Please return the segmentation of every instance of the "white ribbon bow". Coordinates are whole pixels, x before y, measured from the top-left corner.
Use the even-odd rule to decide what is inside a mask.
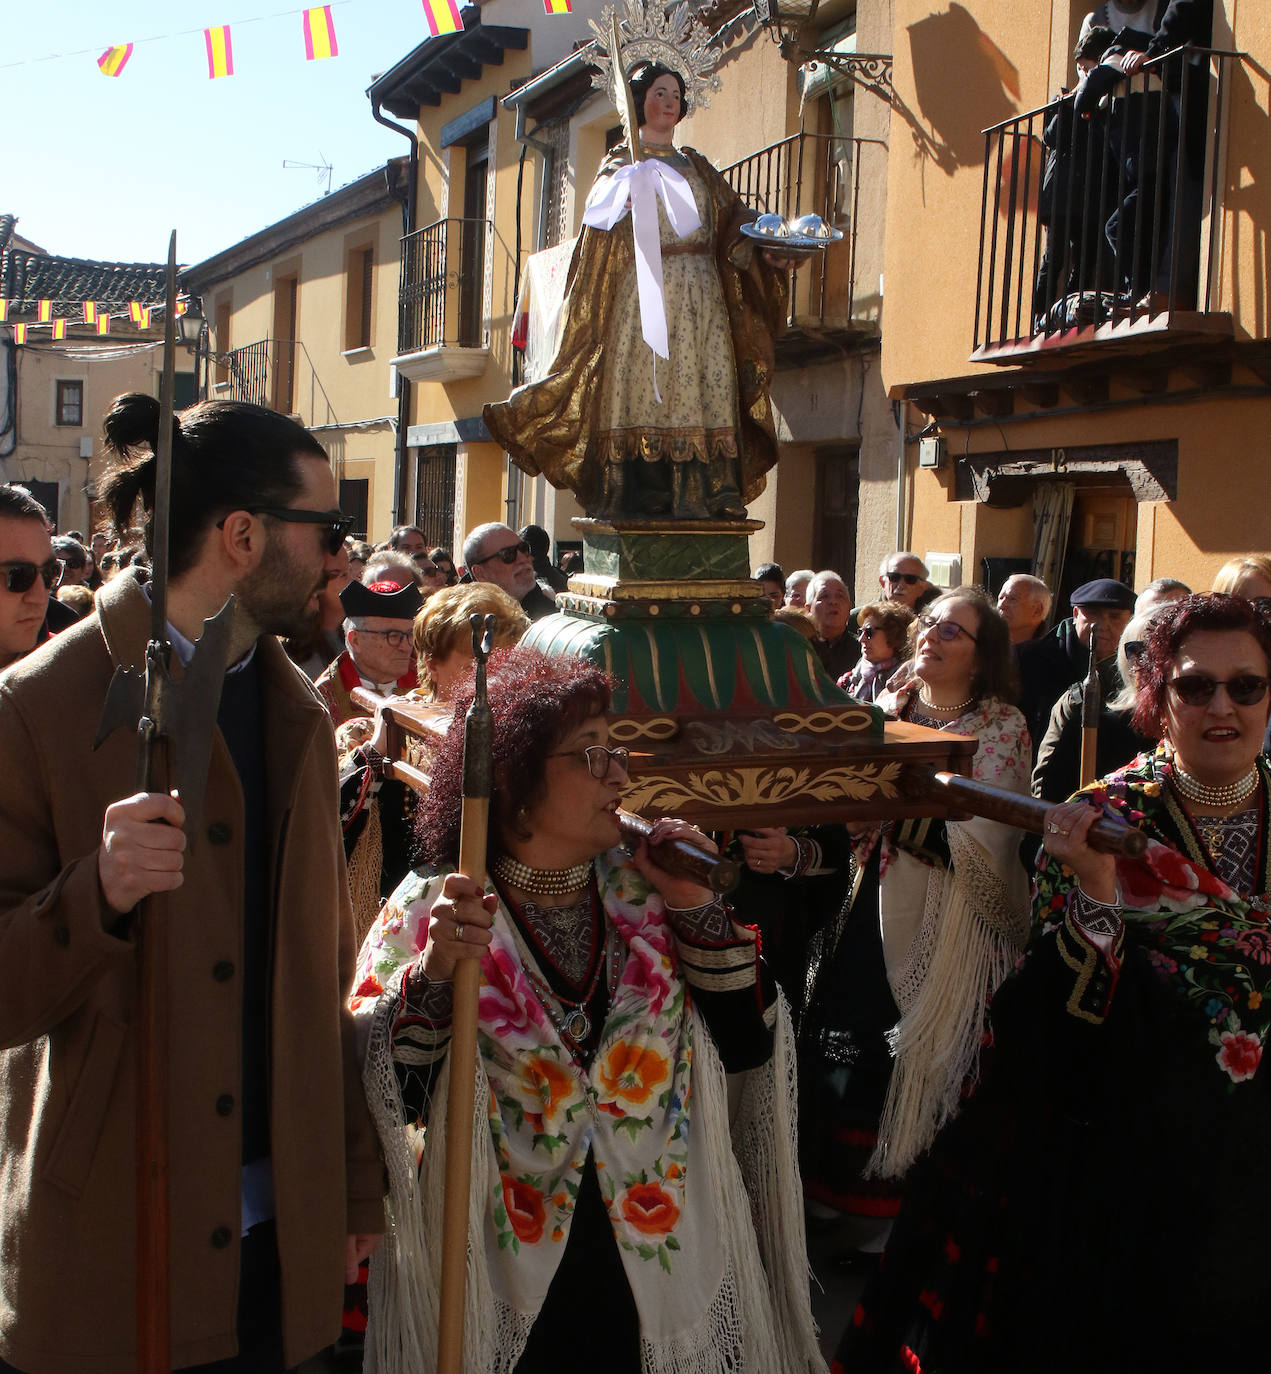
[[[582,223],[595,228],[611,231],[631,209],[642,335],[656,355],[669,360],[669,351],[656,197],[660,195],[672,228],[682,239],[700,227],[701,221],[689,182],[680,172],[653,157],[623,166],[596,181],[588,195]]]

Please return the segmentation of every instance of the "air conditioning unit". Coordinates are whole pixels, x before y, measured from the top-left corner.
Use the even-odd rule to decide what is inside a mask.
[[[920,439],[919,450],[919,468],[937,469],[943,467],[945,456],[945,440],[937,435]]]
[[[90,460],[93,455],[93,440],[91,436],[82,436],[79,441],[79,455],[81,459]]]
[[[923,557],[929,571],[929,580],[935,585],[947,590],[960,586],[962,582],[962,559],[960,554],[950,554],[934,552],[927,552]]]

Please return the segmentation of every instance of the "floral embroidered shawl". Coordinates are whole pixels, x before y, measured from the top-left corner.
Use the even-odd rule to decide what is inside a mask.
[[[569,1054],[523,972],[530,954],[504,908],[496,914],[491,948],[483,959],[478,1008],[478,1114],[484,1118],[474,1140],[473,1224],[484,1240],[472,1287],[488,1291],[498,1318],[474,1344],[485,1352],[469,1363],[472,1370],[513,1368],[563,1254],[589,1150],[640,1318],[644,1367],[651,1371],[766,1370],[782,1349],[799,1352],[790,1369],[821,1369],[809,1318],[801,1332],[778,1313],[781,1263],[768,1279],[756,1248],[751,1209],[728,1140],[727,1105],[717,1055],[688,1001],[661,901],[634,867],[613,863],[616,854],[596,860],[602,902],[627,951],[593,1061],[586,1069]],[[400,978],[425,943],[428,911],[439,892],[443,875],[409,875],[364,944],[353,1005],[356,1012],[378,997],[377,1022],[393,1014]],[[434,1088],[419,1185],[426,1195],[439,1188],[447,1064]],[[793,1140],[793,1122],[769,1100],[762,1110]],[[426,1224],[415,1242],[430,1250],[437,1237]],[[787,1184],[798,1190],[791,1156]],[[401,1203],[393,1209],[398,1227],[404,1222]],[[786,1201],[797,1212],[797,1190]]]
[[[1139,860],[1117,859],[1117,874],[1122,892],[1126,939],[1144,948],[1150,966],[1171,992],[1196,1010],[1220,1069],[1234,1085],[1254,1079],[1271,1024],[1271,937],[1266,896],[1271,886],[1271,846],[1267,823],[1271,812],[1271,773],[1266,756],[1258,757],[1258,798],[1262,818],[1253,901],[1241,897],[1219,878],[1203,842],[1169,782],[1172,770],[1166,751],[1161,747],[1079,793],[1102,806],[1106,814],[1136,826],[1149,836],[1149,848]],[[1042,852],[1035,889],[1034,918],[1044,931],[1053,931],[1063,919],[1075,880],[1072,871]]]

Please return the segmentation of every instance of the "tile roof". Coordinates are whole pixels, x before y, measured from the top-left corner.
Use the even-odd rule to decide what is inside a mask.
[[[9,300],[9,318],[25,315],[34,316],[38,299],[51,299],[54,317],[79,318],[84,301],[94,301],[113,308],[134,301],[155,306],[164,300],[166,265],[162,263],[111,263],[30,252],[12,245],[14,217],[0,214],[0,296]]]

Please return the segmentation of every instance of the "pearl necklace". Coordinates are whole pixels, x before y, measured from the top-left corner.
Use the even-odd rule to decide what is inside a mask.
[[[519,890],[540,895],[567,895],[580,891],[587,886],[591,876],[592,860],[562,870],[546,870],[534,869],[504,854],[500,854],[494,861],[492,867],[493,875]]]
[[[1257,783],[1257,765],[1252,766],[1244,776],[1233,782],[1220,787],[1212,787],[1201,782],[1186,771],[1175,761],[1173,771],[1173,781],[1184,799],[1198,806],[1209,809],[1222,809],[1236,805],[1247,800],[1255,790]]]
[[[960,714],[974,705],[977,699],[974,695],[962,702],[952,706],[940,706],[929,699],[923,688],[919,686],[918,695],[919,701],[930,710],[942,712],[950,712]]]

